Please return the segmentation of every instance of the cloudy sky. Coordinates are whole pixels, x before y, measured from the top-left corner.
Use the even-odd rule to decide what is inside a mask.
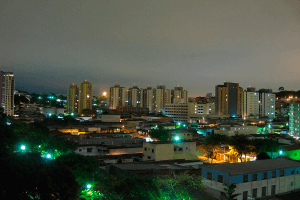
[[[190,96],[203,95],[210,92],[214,93],[215,85],[221,84],[225,81],[238,82],[241,87],[271,88],[276,92],[281,85],[288,90],[300,90],[300,2],[296,0],[291,1],[275,0],[255,0],[249,1],[233,0],[178,0],[138,0],[134,1],[128,0],[53,0],[49,1],[35,0],[0,0],[0,70],[14,72],[16,80],[16,88],[30,92],[46,93],[50,91],[64,94],[71,83],[79,84],[86,79],[94,85],[94,96],[117,83],[127,88],[134,85],[145,88],[149,85],[153,87],[162,83],[171,89],[178,85],[189,91]]]

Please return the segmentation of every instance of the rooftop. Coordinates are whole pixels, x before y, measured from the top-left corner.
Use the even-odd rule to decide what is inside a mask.
[[[204,167],[221,171],[226,172],[227,172],[231,175],[235,175],[252,173],[266,171],[285,168],[294,167],[300,167],[300,162],[281,158],[277,158],[275,159],[261,160],[249,162],[239,163],[228,164],[224,164],[208,165],[202,167]]]
[[[281,146],[282,150],[286,151],[299,150],[300,149],[300,145],[299,144],[295,144],[293,145],[287,145]]]

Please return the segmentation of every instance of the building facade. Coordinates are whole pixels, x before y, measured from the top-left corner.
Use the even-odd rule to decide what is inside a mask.
[[[128,94],[128,105],[135,107],[141,107],[141,90],[138,86],[134,86],[130,88],[129,87]]]
[[[300,134],[300,102],[293,102],[295,103],[290,103],[289,108],[289,120],[288,124],[289,128],[289,132],[291,135],[295,135],[299,136]]]
[[[202,175],[204,184],[208,189],[206,191],[216,198],[221,199],[225,192],[223,183],[230,185],[234,183],[236,184],[235,194],[241,194],[236,197],[237,200],[243,200],[257,198],[274,195],[300,189],[300,164],[296,161],[279,158],[271,159],[248,162],[240,163],[216,165],[204,166],[202,168]]]
[[[275,118],[275,98],[276,98],[275,94],[273,94],[271,89],[261,89],[257,92],[259,92],[259,115],[260,119],[262,117]]]
[[[255,91],[255,88],[251,87],[247,88],[243,93],[243,116],[241,117],[246,118],[251,116],[258,117],[259,115],[259,93]]]
[[[177,87],[175,87],[173,91],[172,89],[172,103],[188,103],[188,91],[182,89],[184,88],[179,86]]]
[[[155,89],[149,86],[145,89],[142,89],[141,91],[142,95],[141,96],[141,107],[143,107],[148,108],[150,113],[156,112],[155,111],[155,98],[156,92],[155,94]]]
[[[87,109],[92,110],[93,91],[93,89],[92,84],[85,80],[80,84],[78,92],[79,93],[78,96],[79,97],[78,102],[78,112],[80,113],[83,111],[81,110]]]
[[[14,114],[14,97],[15,85],[15,81],[14,74],[11,72],[6,72],[0,71],[0,105],[3,109],[4,113],[8,116],[13,116]]]
[[[166,104],[164,111],[164,114],[167,116],[172,118],[175,122],[188,123],[189,121],[189,117],[192,115],[197,113],[197,103],[195,102],[191,102],[187,103],[183,103],[171,104]]]
[[[125,106],[125,88],[120,86],[120,85],[117,84],[112,87],[110,87],[108,94],[108,100],[107,98],[109,109],[115,109],[119,106]]]
[[[67,90],[67,113],[77,113],[78,111],[78,89],[76,85],[74,84],[72,84]]]
[[[243,88],[239,87],[239,83],[224,82],[224,85],[217,85],[215,88],[215,94],[216,98],[215,105],[215,111],[217,115],[229,115],[230,117],[234,117],[241,116],[242,114]]]
[[[170,142],[144,142],[143,145],[143,161],[148,161],[152,160],[156,161],[167,160],[180,159],[193,160],[197,159],[196,155],[196,142],[178,142],[174,143]]]

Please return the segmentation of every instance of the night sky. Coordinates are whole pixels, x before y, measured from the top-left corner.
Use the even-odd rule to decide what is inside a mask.
[[[94,95],[98,95],[102,91],[117,83],[127,88],[135,84],[143,88],[149,85],[153,87],[162,83],[170,89],[178,85],[189,91],[190,96],[203,95],[210,92],[214,93],[215,85],[221,84],[225,81],[238,82],[241,87],[271,88],[275,93],[281,85],[287,90],[300,90],[300,1],[265,0],[237,1],[221,0],[170,1],[158,0],[115,1],[111,0],[60,0],[56,1],[30,0],[0,0],[0,70],[15,72],[16,88],[30,92],[44,93],[55,92],[64,95],[70,84],[74,83],[78,85],[86,79],[94,85]]]

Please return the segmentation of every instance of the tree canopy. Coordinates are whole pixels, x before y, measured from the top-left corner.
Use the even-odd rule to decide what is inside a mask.
[[[237,153],[237,155],[240,159],[242,163],[243,161],[242,156],[245,155],[245,157],[244,161],[246,161],[246,154],[250,153],[254,151],[254,149],[249,138],[245,135],[239,134],[235,134],[237,135],[232,136],[230,140],[230,145],[232,145],[236,151]]]
[[[77,195],[79,191],[79,187],[71,170],[67,166],[56,160],[48,160],[44,158],[43,159],[39,153],[20,152],[22,153],[14,153],[1,158],[1,165],[2,173],[6,175],[3,176],[3,183],[0,190],[1,190],[2,199],[56,199],[65,199],[69,200],[73,199],[77,199]]]
[[[151,138],[155,138],[160,140],[161,141],[168,141],[170,137],[169,132],[169,131],[160,126],[160,127],[157,128],[159,129],[152,129],[149,134],[150,134]]]

